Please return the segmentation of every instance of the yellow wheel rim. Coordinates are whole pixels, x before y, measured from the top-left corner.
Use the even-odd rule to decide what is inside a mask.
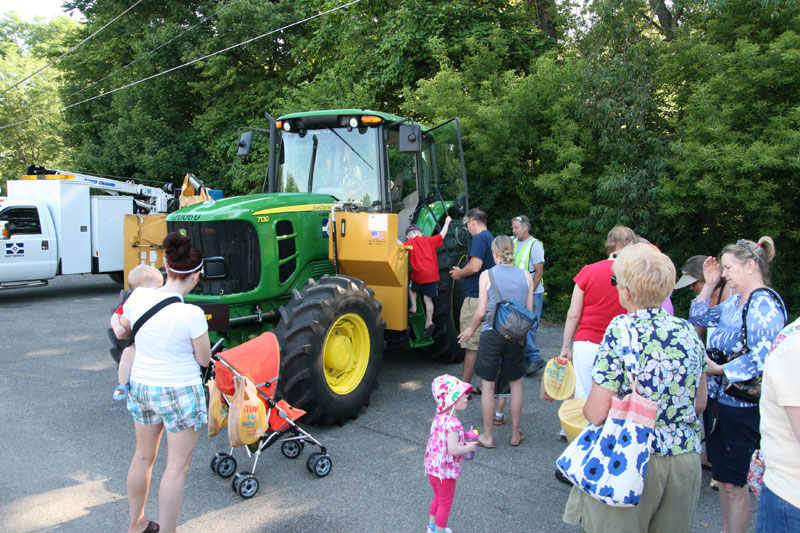
[[[370,339],[367,325],[359,315],[352,313],[348,313],[338,318],[331,328],[325,339],[323,350],[323,363],[326,381],[333,392],[340,395],[345,395],[354,391],[362,381],[369,363],[370,349]]]

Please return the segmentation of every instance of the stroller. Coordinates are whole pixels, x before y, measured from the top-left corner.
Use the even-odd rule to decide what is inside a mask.
[[[291,407],[285,400],[275,400],[280,359],[280,351],[277,339],[270,331],[256,338],[213,356],[214,364],[209,366],[209,375],[212,370],[216,375],[216,383],[226,400],[235,393],[234,376],[240,378],[245,376],[256,385],[258,396],[266,406],[268,421],[267,431],[255,443],[243,446],[248,456],[254,458],[251,470],[237,472],[232,479],[232,489],[245,499],[255,495],[259,487],[258,481],[254,473],[261,452],[279,441],[284,457],[292,459],[299,457],[307,443],[318,447],[319,451],[309,456],[306,463],[308,470],[319,477],[324,477],[330,472],[332,465],[331,458],[322,444],[294,422],[304,415],[305,411]],[[224,479],[234,475],[237,465],[232,446],[229,453],[216,452],[211,462],[211,470]],[[214,346],[214,352],[220,346],[219,342]]]

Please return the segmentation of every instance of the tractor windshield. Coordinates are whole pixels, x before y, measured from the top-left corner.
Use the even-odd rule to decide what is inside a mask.
[[[328,194],[341,201],[359,202],[368,207],[381,202],[377,153],[379,128],[364,128],[326,127],[296,132],[282,132],[280,163],[277,174],[276,186],[277,192],[310,192]]]

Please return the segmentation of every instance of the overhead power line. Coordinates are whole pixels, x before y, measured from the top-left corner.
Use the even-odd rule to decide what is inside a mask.
[[[59,56],[54,60],[24,78],[13,85],[0,92],[0,95],[4,94],[8,91],[18,86],[59,61],[67,55],[76,49],[110,25],[124,15],[134,7],[139,4],[142,0],[137,0],[134,4],[108,22],[96,31]]]
[[[197,27],[226,9],[239,2],[239,0],[227,4],[212,14],[205,17],[197,23],[181,32],[160,45],[154,48],[148,52],[138,57],[129,63],[123,66],[118,68],[105,76],[66,96],[65,98],[68,99],[75,95],[82,93],[93,86],[106,80],[121,71],[132,66],[139,61],[147,57]]]
[[[21,124],[59,112],[106,96],[169,73],[220,54],[250,43],[272,34],[282,31],[358,3],[363,0],[352,0],[349,2],[316,14],[267,32],[230,46],[160,72],[97,95],[66,106],[33,116],[6,125],[0,126],[0,130],[15,126]]]

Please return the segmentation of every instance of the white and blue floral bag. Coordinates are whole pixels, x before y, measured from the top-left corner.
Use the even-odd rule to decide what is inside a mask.
[[[559,470],[584,492],[597,500],[614,507],[632,507],[638,504],[642,495],[651,449],[658,406],[657,402],[642,397],[637,390],[638,351],[633,349],[634,344],[630,338],[630,333],[635,332],[632,322],[628,328],[621,328],[625,338],[620,339],[619,345],[622,350],[622,358],[629,373],[629,381],[632,385],[632,393],[623,398],[613,397],[606,422],[601,426],[590,424],[571,442],[558,459],[556,463]]]

